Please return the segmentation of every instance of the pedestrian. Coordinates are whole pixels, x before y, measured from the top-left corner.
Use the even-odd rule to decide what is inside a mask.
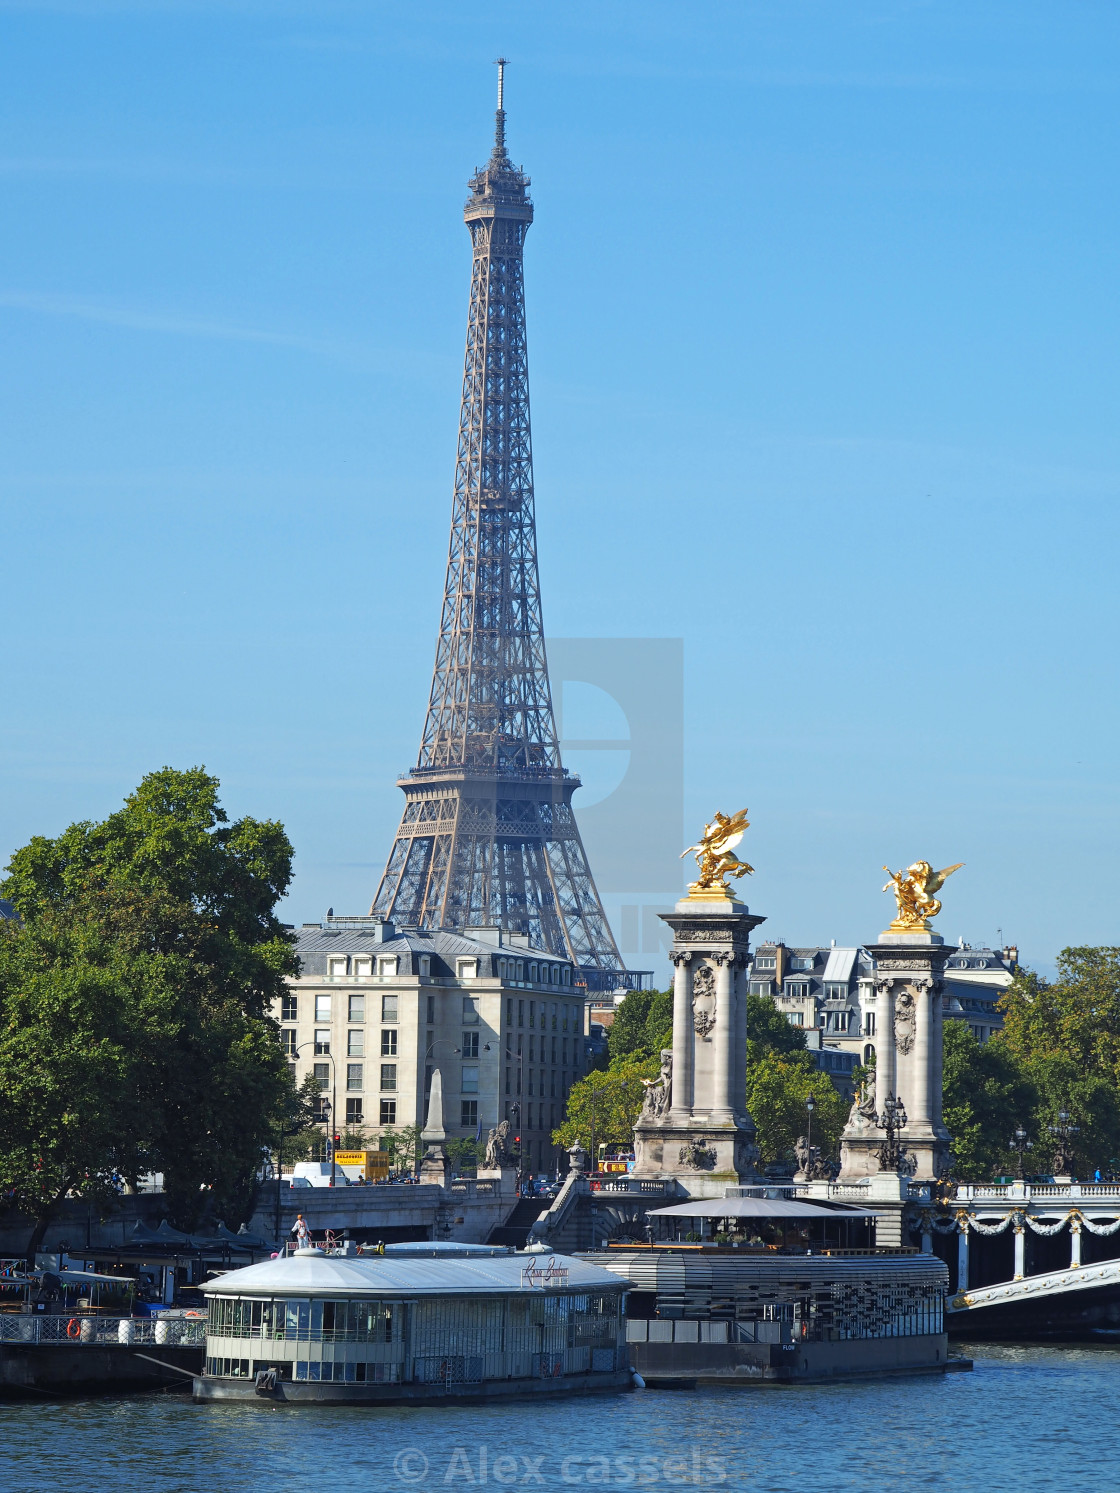
[[[291,1231],[296,1236],[296,1248],[301,1249],[309,1247],[311,1242],[309,1227],[300,1212]]]

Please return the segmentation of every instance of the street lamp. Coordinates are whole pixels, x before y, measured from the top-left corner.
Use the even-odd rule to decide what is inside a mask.
[[[1048,1127],[1051,1134],[1057,1137],[1053,1165],[1056,1174],[1071,1174],[1073,1167],[1073,1140],[1080,1132],[1080,1127],[1070,1123],[1071,1116],[1067,1110],[1061,1109],[1058,1115],[1058,1125],[1052,1125]]]
[[[1016,1180],[1025,1181],[1025,1154],[1032,1149],[1032,1144],[1028,1137],[1028,1133],[1021,1124],[1016,1127],[1010,1143],[1018,1158],[1017,1165]]]
[[[810,1161],[812,1160],[812,1145],[811,1130],[813,1115],[816,1105],[816,1101],[814,1096],[811,1092],[807,1097],[805,1102],[807,1113],[807,1136],[806,1140]]]

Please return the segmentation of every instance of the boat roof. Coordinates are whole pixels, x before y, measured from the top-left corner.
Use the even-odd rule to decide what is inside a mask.
[[[564,1291],[619,1290],[620,1277],[600,1267],[569,1256],[537,1251],[486,1257],[336,1256],[310,1249],[231,1271],[201,1286],[204,1295],[333,1298],[496,1295],[533,1291],[557,1294]]]
[[[763,1218],[840,1219],[846,1217],[877,1217],[875,1210],[855,1208],[832,1209],[808,1202],[771,1198],[739,1197],[726,1197],[709,1199],[694,1199],[689,1202],[649,1211],[651,1217],[734,1217]]]

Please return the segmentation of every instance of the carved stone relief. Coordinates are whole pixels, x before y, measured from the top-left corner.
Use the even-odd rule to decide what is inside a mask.
[[[895,1010],[895,1039],[897,1050],[906,1055],[910,1052],[914,1044],[916,1028],[916,1011],[914,997],[907,991],[903,991],[897,998]]]
[[[697,970],[693,983],[693,1021],[696,1034],[705,1039],[714,1027],[716,1019],[715,977],[711,968],[706,965]]]

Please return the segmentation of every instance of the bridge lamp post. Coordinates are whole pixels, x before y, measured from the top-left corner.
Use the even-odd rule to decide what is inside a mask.
[[[1011,1140],[1011,1147],[1017,1154],[1016,1180],[1025,1182],[1025,1154],[1032,1149],[1032,1144],[1025,1129],[1021,1124],[1016,1127]]]
[[[805,1102],[807,1113],[807,1136],[806,1140],[810,1163],[812,1162],[812,1142],[811,1129],[813,1116],[816,1105],[815,1096],[811,1092],[807,1097]]]

